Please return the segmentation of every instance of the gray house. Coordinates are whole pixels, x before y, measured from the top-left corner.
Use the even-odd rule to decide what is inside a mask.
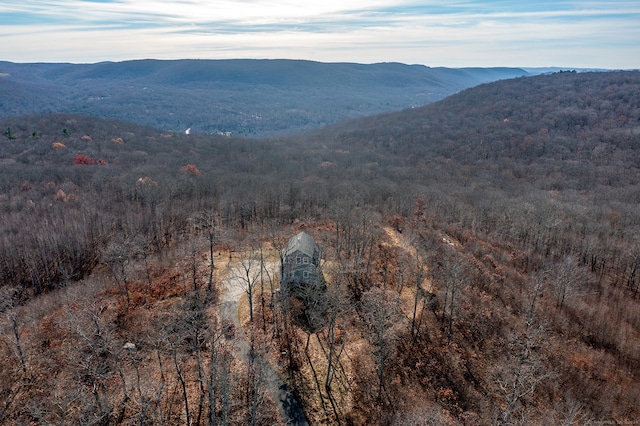
[[[303,231],[290,239],[283,255],[283,263],[281,266],[281,288],[291,290],[301,286],[314,285],[323,282],[323,278],[319,263],[321,253],[319,248],[316,244],[314,238]]]

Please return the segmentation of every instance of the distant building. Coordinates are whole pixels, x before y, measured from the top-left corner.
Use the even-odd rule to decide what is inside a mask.
[[[303,231],[290,239],[284,253],[283,260],[281,267],[281,289],[293,290],[298,287],[313,285],[324,282],[320,266],[320,257],[321,253],[319,248],[316,244],[314,238]]]

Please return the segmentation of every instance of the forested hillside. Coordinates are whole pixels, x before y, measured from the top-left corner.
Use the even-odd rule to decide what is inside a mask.
[[[485,68],[450,69],[391,63],[372,64],[334,63],[282,60],[183,60],[173,61],[141,60],[115,63],[79,64],[20,64],[0,62],[0,117],[48,113],[73,113],[124,120],[167,130],[215,133],[230,133],[234,135],[264,136],[289,134],[351,118],[428,104],[464,89],[485,82],[526,75],[524,70],[508,68]]]
[[[0,421],[9,423],[106,424],[284,424],[291,414],[281,408],[268,371],[276,371],[300,403],[309,424],[575,425],[602,422],[635,422],[640,418],[640,277],[639,202],[640,72],[564,73],[486,83],[425,107],[346,122],[295,137],[258,140],[160,131],[126,123],[75,115],[25,116],[1,120],[0,164],[1,188],[0,280],[2,287]],[[290,296],[279,291],[279,261],[288,239],[303,229],[322,247],[325,282]],[[230,305],[231,284],[237,283],[238,305]],[[229,305],[240,313],[237,325],[229,323]]]
[[[443,192],[459,206],[454,220],[520,244],[546,247],[547,254],[568,251],[592,262],[611,267],[618,262],[621,269],[613,275],[637,288],[633,257],[638,250],[636,205],[638,201],[638,174],[640,122],[639,72],[622,73],[564,73],[498,82],[467,90],[434,105],[336,126],[310,138],[309,142],[330,140],[401,160],[403,170],[417,172],[406,176],[412,192]],[[625,241],[611,240],[607,237],[623,234]],[[611,259],[602,259],[602,253],[614,251]],[[553,239],[549,242],[538,234],[545,232]]]

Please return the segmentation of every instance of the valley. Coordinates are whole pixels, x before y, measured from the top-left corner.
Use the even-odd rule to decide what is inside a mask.
[[[263,137],[288,135],[351,118],[425,105],[477,84],[530,74],[526,71],[515,68],[433,68],[395,63],[365,64],[280,60],[179,60],[173,61],[139,60],[90,64],[21,64],[0,62],[0,117],[59,112],[122,120],[180,133],[189,128],[194,132],[240,136]]]

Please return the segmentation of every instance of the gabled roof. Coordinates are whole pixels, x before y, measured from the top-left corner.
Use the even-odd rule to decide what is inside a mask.
[[[299,251],[313,258],[315,252],[317,248],[314,238],[304,232],[300,232],[289,240],[287,247],[285,251],[285,257],[297,251]]]

